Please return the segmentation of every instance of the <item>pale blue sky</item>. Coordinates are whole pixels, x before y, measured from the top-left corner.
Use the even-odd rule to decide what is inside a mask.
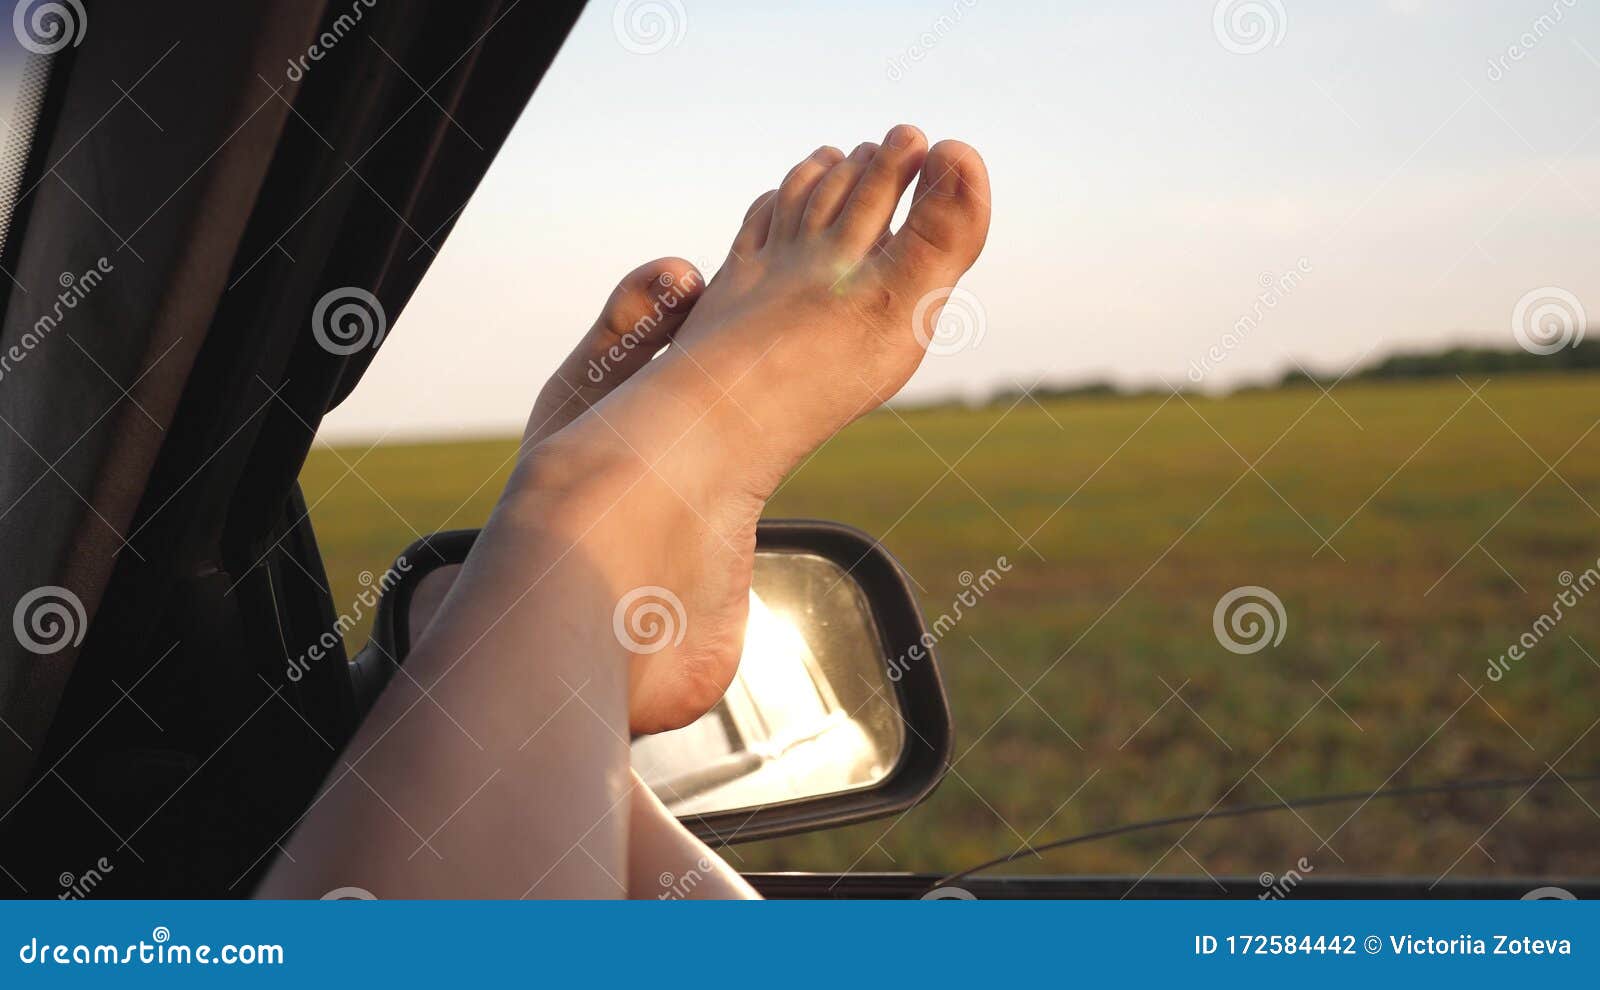
[[[1279,373],[1293,362],[1338,371],[1361,356],[1461,339],[1513,346],[1512,311],[1530,289],[1559,286],[1600,314],[1600,12],[1587,0],[1234,1],[1264,11],[1272,27],[1260,52],[1249,37],[1217,30],[1211,0],[1138,4],[916,0],[876,3],[817,2],[770,11],[727,0],[659,0],[670,25],[661,51],[617,31],[614,1],[594,0],[357,393],[325,425],[324,438],[509,433],[519,428],[538,386],[590,320],[618,277],[644,259],[681,253],[711,273],[750,200],[819,143],[849,148],[901,119],[978,146],[993,173],[994,219],[988,250],[964,284],[981,300],[988,322],[978,347],[929,360],[904,395],[984,394],[999,385],[1106,377],[1128,384],[1175,383],[1255,305],[1263,279],[1301,267],[1303,278],[1205,380],[1218,388]]]

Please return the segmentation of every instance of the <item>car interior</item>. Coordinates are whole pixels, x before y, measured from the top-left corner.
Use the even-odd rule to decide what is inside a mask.
[[[369,638],[349,643],[302,476],[326,417],[358,388],[380,348],[404,348],[425,329],[400,318],[585,8],[582,0],[456,0],[448,5],[282,0],[223,5],[180,0],[155,5],[83,0],[94,27],[77,45],[14,58],[16,97],[0,179],[4,319],[0,371],[0,601],[9,606],[47,588],[65,592],[45,626],[67,624],[69,640],[42,654],[23,637],[0,638],[0,885],[10,897],[58,895],[60,875],[108,859],[96,897],[248,898],[305,813],[374,698],[401,669],[427,617],[425,579],[466,559],[481,519],[375,549],[389,570],[363,574],[375,597]],[[733,687],[713,710],[685,728],[630,740],[635,769],[693,833],[729,858],[767,898],[1264,898],[1272,874],[1196,872],[1180,856],[1149,872],[1066,870],[1052,854],[1149,832],[1175,839],[1203,820],[1242,832],[1269,818],[1432,800],[1416,827],[1474,793],[1514,798],[1542,783],[1532,775],[1332,781],[1325,791],[1162,809],[1080,830],[1053,826],[1003,848],[933,864],[874,857],[818,869],[739,863],[742,844],[789,840],[911,815],[938,790],[972,791],[958,760],[984,727],[961,722],[948,653],[960,639],[886,542],[848,519],[763,519],[744,651]],[[1292,891],[1299,898],[1514,898],[1550,886],[1581,899],[1600,895],[1600,882],[1574,872],[1510,876],[1488,867],[1443,876],[1301,871]],[[331,349],[309,332],[305,314],[350,285],[370,298],[369,346]],[[1600,778],[1565,765],[1568,788]],[[1042,778],[1054,805],[1072,792]],[[640,601],[645,624],[665,606]],[[965,571],[959,593],[986,581]],[[1183,775],[1175,763],[1149,775]]]

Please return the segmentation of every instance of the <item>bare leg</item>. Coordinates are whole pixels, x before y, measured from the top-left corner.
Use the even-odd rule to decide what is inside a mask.
[[[633,792],[628,854],[628,891],[630,897],[638,899],[751,899],[760,896],[737,872],[682,825],[635,774],[636,788]]]
[[[670,863],[698,847],[646,794],[628,768],[628,734],[686,725],[716,702],[738,666],[759,512],[780,479],[828,435],[893,395],[918,366],[943,299],[980,252],[988,225],[988,177],[975,151],[950,141],[928,150],[920,131],[902,126],[849,155],[819,148],[753,207],[722,270],[696,301],[666,350],[567,426],[527,450],[471,556],[406,664],[432,700],[404,679],[388,687],[262,889],[267,896],[315,896],[333,886],[360,885],[382,896],[458,897],[599,896],[643,893],[629,843],[640,843],[640,868],[663,848]],[[611,625],[620,598],[643,586],[671,588],[684,602],[689,618],[683,642],[658,652],[630,655]],[[904,228],[887,233],[895,204],[917,173],[923,175]]]

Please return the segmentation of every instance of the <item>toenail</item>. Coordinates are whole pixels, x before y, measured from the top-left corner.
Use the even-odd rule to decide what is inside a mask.
[[[914,133],[912,128],[906,125],[896,125],[886,134],[885,143],[893,150],[905,150],[912,142]]]
[[[878,149],[878,145],[872,142],[863,142],[854,149],[850,156],[851,159],[859,162],[869,160],[875,154]]]
[[[936,173],[928,187],[930,193],[942,196],[957,196],[960,191],[961,181],[959,172],[954,164],[939,166],[940,171]]]

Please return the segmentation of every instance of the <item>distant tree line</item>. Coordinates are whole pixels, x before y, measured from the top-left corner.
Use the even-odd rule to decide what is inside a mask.
[[[1344,380],[1382,380],[1494,374],[1565,372],[1600,369],[1600,342],[1588,341],[1544,355],[1531,353],[1521,349],[1503,350],[1480,348],[1456,347],[1437,352],[1393,355],[1369,367],[1351,373]],[[1310,383],[1312,376],[1297,369],[1284,375],[1279,384],[1286,386]],[[1318,375],[1318,380],[1328,384],[1335,376]]]
[[[1589,340],[1543,356],[1518,349],[1455,347],[1428,353],[1399,353],[1345,375],[1342,382],[1379,381],[1533,373],[1561,373],[1600,370],[1600,341]],[[1125,395],[1167,394],[1160,388],[1124,388],[1103,380],[1072,383],[1042,382],[1026,391],[1039,400]],[[1307,386],[1315,380],[1330,386],[1339,376],[1295,369],[1286,372],[1272,387]],[[991,393],[988,404],[1011,405],[1026,394],[1021,387],[1008,386]],[[1238,391],[1257,391],[1263,386],[1250,386]],[[955,402],[931,403],[945,406]]]

